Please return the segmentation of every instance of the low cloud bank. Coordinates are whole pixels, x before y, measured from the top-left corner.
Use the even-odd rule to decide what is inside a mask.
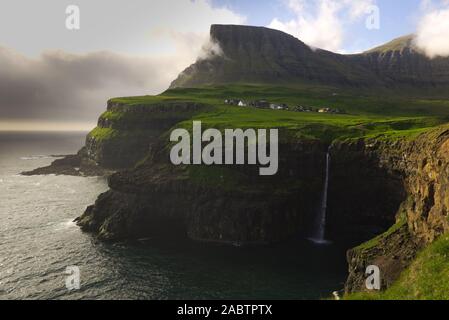
[[[204,59],[212,55],[220,54],[221,50],[216,44],[207,42],[211,23],[230,24],[242,24],[246,18],[221,5],[217,5],[209,0],[133,0],[127,4],[121,1],[99,0],[77,0],[81,13],[81,30],[74,32],[67,31],[64,22],[66,3],[55,4],[53,0],[32,1],[20,0],[3,0],[8,9],[0,12],[0,111],[0,130],[5,129],[5,123],[34,123],[96,121],[99,114],[104,111],[107,99],[118,96],[156,94],[165,90],[180,72],[198,59]],[[57,47],[59,51],[47,51]]]
[[[178,41],[177,55],[156,57],[134,56],[105,51],[79,55],[60,51],[47,51],[36,59],[29,58],[11,49],[0,47],[0,119],[21,120],[63,121],[68,120],[86,121],[93,122],[105,109],[105,103],[110,97],[155,94],[163,92],[182,70],[197,59],[205,59],[213,55],[220,55],[222,51],[218,44],[212,42],[206,37],[192,35],[191,39],[185,36],[184,41]]]
[[[0,47],[0,119],[14,119],[63,120],[72,119],[92,121],[104,110],[105,103],[109,97],[128,95],[153,94],[163,91],[186,63],[176,63],[176,59],[168,57],[143,57],[131,56],[104,51],[80,55],[71,54],[60,51],[52,51],[46,52],[36,59],[30,59],[10,49]]]

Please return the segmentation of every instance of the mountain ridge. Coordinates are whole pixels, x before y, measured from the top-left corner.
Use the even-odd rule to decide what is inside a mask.
[[[394,39],[386,43],[367,50],[362,53],[364,54],[368,54],[378,52],[396,51],[400,51],[405,49],[412,48],[418,51],[418,50],[414,42],[415,36],[414,34],[411,34],[403,36]]]
[[[268,28],[236,25],[212,25],[210,32],[211,41],[217,43],[223,51],[221,55],[216,54],[196,62],[183,71],[171,84],[170,88],[181,88],[234,83],[316,84],[343,87],[389,88],[403,86],[430,88],[439,87],[449,87],[449,58],[440,58],[430,59],[413,45],[413,34],[398,38],[386,44],[359,54],[344,55],[321,49],[314,49],[295,37],[284,32]]]

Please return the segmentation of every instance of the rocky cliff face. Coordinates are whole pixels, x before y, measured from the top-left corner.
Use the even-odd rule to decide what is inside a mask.
[[[346,288],[347,292],[365,291],[365,271],[367,266],[376,265],[380,267],[382,274],[383,288],[390,286],[398,277],[403,269],[410,264],[419,249],[435,240],[449,230],[449,130],[446,126],[423,135],[412,141],[401,141],[390,143],[378,141],[371,144],[365,143],[357,146],[353,145],[348,147],[367,158],[375,158],[377,163],[376,167],[402,179],[405,197],[396,215],[396,224],[384,234],[348,252],[349,276]],[[383,202],[382,197],[378,202]]]
[[[249,243],[268,243],[284,240],[301,233],[306,236],[310,228],[321,198],[326,145],[317,141],[300,141],[282,145],[279,174],[272,178],[259,177],[256,169],[247,167],[230,167],[223,171],[213,171],[212,175],[229,176],[231,180],[211,183],[207,180],[194,180],[188,167],[175,167],[169,163],[167,151],[163,144],[156,144],[153,149],[152,156],[136,168],[113,175],[109,182],[111,190],[101,197],[79,220],[79,224],[86,230],[97,233],[102,238],[110,240],[133,237],[149,236],[161,232],[167,235],[171,230],[195,240]],[[352,239],[367,240],[386,230],[400,219],[405,219],[407,228],[398,228],[408,234],[416,247],[432,241],[448,229],[447,175],[449,132],[441,129],[427,134],[417,140],[396,142],[378,141],[335,142],[331,149],[332,160],[329,193],[328,226],[328,238],[340,240],[350,234]],[[370,251],[354,251],[361,254]],[[436,143],[428,144],[430,138]]]
[[[282,145],[281,170],[276,178],[258,176],[253,167],[208,168],[221,176],[222,181],[211,183],[206,180],[198,181],[189,175],[189,167],[175,167],[169,163],[166,149],[162,146],[141,165],[132,170],[115,174],[110,179],[109,183],[111,190],[104,194],[78,219],[78,223],[84,230],[96,233],[101,238],[107,240],[142,237],[167,237],[180,236],[199,241],[246,244],[265,244],[286,240],[300,233],[306,235],[311,220],[314,216],[316,205],[320,200],[326,146],[317,141],[304,141],[291,145]]]
[[[223,52],[220,56],[216,54],[206,59],[200,60],[186,69],[172,84],[172,88],[215,84],[236,83],[305,84],[321,84],[339,87],[380,88],[393,89],[414,87],[422,91],[449,88],[449,58],[429,59],[414,46],[412,35],[397,39],[385,45],[362,54],[348,55],[342,55],[318,49],[312,49],[298,39],[279,31],[258,27],[223,25],[213,25],[210,32],[211,40],[219,44]]]
[[[400,173],[380,165],[380,160],[375,148],[376,143],[363,140],[344,142],[338,141],[333,143],[331,149],[331,163],[328,208],[328,236],[335,239],[340,239],[346,237],[356,240],[363,241],[370,239],[386,230],[395,223],[395,215],[406,196],[404,188],[403,177]]]
[[[199,112],[208,110],[208,106],[201,104],[190,102],[172,102],[141,105],[137,104],[132,105],[113,102],[109,101],[107,111],[99,119],[97,128],[87,136],[86,141],[85,155],[90,160],[104,168],[119,169],[132,167],[149,152],[160,136],[176,124],[190,118],[195,114]]]

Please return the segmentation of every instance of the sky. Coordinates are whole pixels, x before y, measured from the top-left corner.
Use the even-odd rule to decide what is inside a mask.
[[[341,45],[325,48],[334,51],[345,53],[351,53],[364,51],[403,35],[414,33],[416,29],[418,11],[421,5],[422,0],[380,0],[376,1],[357,0],[346,2],[351,3],[361,3],[367,6],[371,4],[379,6],[380,12],[380,29],[374,29],[370,30],[365,27],[365,22],[367,15],[363,14],[353,21],[352,21],[345,15],[345,11],[350,10],[347,7],[338,13],[339,19],[345,26],[346,31],[341,42]],[[286,23],[290,21],[298,20],[298,16],[303,17],[310,16],[309,21],[318,21],[320,16],[316,11],[320,0],[300,1],[294,1],[282,0],[278,1],[266,0],[258,0],[255,6],[255,1],[249,0],[213,0],[215,6],[225,6],[247,17],[247,23],[252,25],[267,26],[271,26],[274,19]],[[298,4],[302,2],[306,4],[300,11],[300,16],[295,12],[289,4],[294,3]],[[305,36],[301,36],[302,31],[299,25],[295,31],[290,30],[294,35],[303,40]],[[332,32],[327,32],[332,36]]]
[[[218,0],[42,0],[38,1],[20,0],[2,0],[0,14],[0,130],[71,129],[88,129],[95,125],[96,120],[104,109],[108,97],[154,94],[164,91],[180,72],[200,57],[207,55],[209,29],[211,24],[241,24],[271,27],[291,34],[313,47],[318,47],[340,53],[354,53],[361,52],[406,34],[417,33],[417,45],[430,57],[449,55],[449,0]],[[73,12],[65,12],[70,4],[79,7],[79,29],[71,30],[67,29],[67,20]]]

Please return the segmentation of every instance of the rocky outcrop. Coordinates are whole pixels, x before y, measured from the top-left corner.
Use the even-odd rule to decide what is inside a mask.
[[[108,169],[104,168],[100,166],[96,163],[88,158],[86,154],[86,149],[84,146],[76,155],[72,155],[62,156],[61,159],[58,159],[52,162],[49,166],[35,169],[35,170],[20,173],[25,176],[43,175],[47,175],[51,174],[60,175],[79,176],[83,177],[94,176],[106,176],[111,174],[115,171]]]
[[[410,232],[405,219],[399,221],[387,232],[354,249],[348,251],[347,255],[347,259],[349,266],[349,274],[345,286],[345,292],[348,293],[362,292],[366,291],[366,280],[367,276],[365,273],[368,266],[374,265],[379,267],[381,274],[381,288],[384,290],[394,284],[404,270],[412,263],[422,246]]]
[[[400,273],[413,259],[419,249],[434,241],[449,230],[449,127],[443,127],[432,131],[410,141],[404,140],[391,143],[380,141],[363,144],[361,151],[368,156],[374,154],[378,161],[378,166],[402,178],[406,196],[396,215],[396,224],[386,233],[348,252],[349,275],[346,287],[347,292],[365,291],[364,275],[367,265],[377,265],[381,268],[384,289],[397,279]],[[385,200],[379,198],[379,202]]]

